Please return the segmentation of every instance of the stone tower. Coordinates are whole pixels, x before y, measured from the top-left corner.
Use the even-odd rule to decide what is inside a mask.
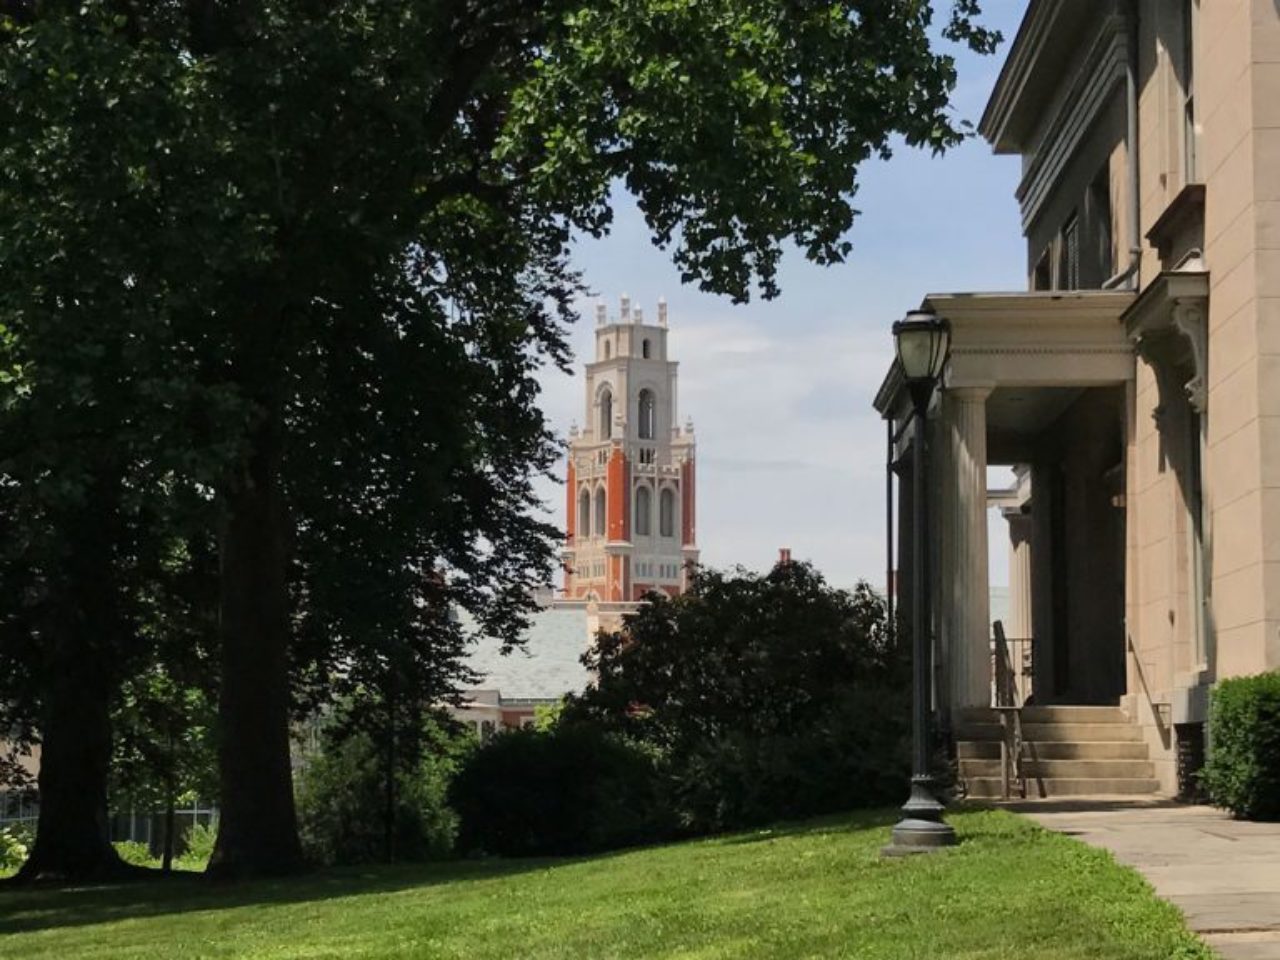
[[[572,428],[567,470],[565,598],[610,604],[634,602],[651,590],[677,596],[687,585],[686,565],[698,559],[695,534],[695,446],[692,421],[681,427],[677,419],[677,363],[669,359],[666,300],[659,300],[656,325],[646,323],[641,311],[623,294],[617,319],[611,319],[603,302],[596,307],[595,356],[585,369],[585,428]]]

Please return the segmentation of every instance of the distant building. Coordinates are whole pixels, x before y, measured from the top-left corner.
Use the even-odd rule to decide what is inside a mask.
[[[567,467],[563,595],[558,598],[545,597],[521,648],[503,656],[499,639],[481,638],[469,664],[484,679],[452,713],[484,737],[500,729],[532,725],[538,707],[555,705],[567,694],[583,691],[590,677],[580,661],[600,629],[615,630],[649,591],[677,596],[688,587],[688,567],[699,559],[696,537],[695,441],[692,421],[678,425],[676,362],[669,359],[667,305],[659,299],[656,325],[646,323],[642,311],[623,295],[618,318],[609,319],[604,303],[597,306],[595,357],[584,366],[585,428],[571,428]]]
[[[666,301],[659,300],[656,325],[645,323],[642,311],[623,295],[618,318],[610,319],[603,303],[597,307],[595,358],[585,366],[585,428],[572,428],[567,470],[564,598],[599,604],[598,613],[607,619],[629,609],[650,590],[676,596],[688,587],[688,566],[698,560],[696,537],[695,441],[692,420],[679,426],[677,404],[677,363],[669,358]]]
[[[554,706],[567,694],[581,692],[588,683],[588,672],[580,660],[594,634],[585,604],[554,604],[537,613],[525,637],[524,646],[505,655],[501,653],[501,641],[482,636],[469,658],[470,667],[483,677],[479,686],[468,691],[463,706],[450,709],[454,717],[471,726],[482,739],[501,729],[522,727],[533,724],[537,708]]]

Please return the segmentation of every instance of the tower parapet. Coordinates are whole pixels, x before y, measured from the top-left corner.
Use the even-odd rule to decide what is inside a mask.
[[[585,365],[585,426],[570,434],[566,500],[565,597],[609,603],[637,601],[650,590],[676,596],[688,587],[688,566],[698,560],[695,529],[695,446],[691,419],[682,431],[678,421],[677,363],[668,357],[668,310],[665,300],[658,300],[657,324],[646,324],[643,311],[624,293],[617,318],[611,318],[603,301],[596,306],[595,357]]]

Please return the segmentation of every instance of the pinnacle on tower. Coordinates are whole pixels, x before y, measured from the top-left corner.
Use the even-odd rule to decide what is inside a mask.
[[[635,324],[639,325],[643,324],[643,312],[641,308],[638,307],[634,309],[633,317]]]
[[[624,324],[630,322],[631,302],[630,298],[626,293],[622,293],[620,300],[620,322]]]
[[[602,326],[607,323],[607,307],[602,298],[596,302],[596,319],[597,325]]]
[[[658,316],[658,324],[662,327],[667,327],[668,323],[668,309],[665,297],[660,297],[657,304]]]

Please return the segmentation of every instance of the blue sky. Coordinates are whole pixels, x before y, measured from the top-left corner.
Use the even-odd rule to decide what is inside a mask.
[[[861,578],[880,586],[884,577],[884,426],[870,404],[893,353],[889,325],[930,292],[1025,289],[1025,255],[1014,194],[1019,168],[1018,157],[995,157],[985,142],[975,139],[940,158],[901,147],[890,161],[865,164],[855,205],[862,211],[849,236],[854,248],[845,264],[822,269],[791,253],[782,265],[780,297],[740,306],[682,285],[668,255],[652,246],[642,218],[626,196],[620,196],[614,228],[606,239],[579,241],[574,259],[592,290],[609,302],[612,315],[623,292],[653,318],[660,295],[669,302],[671,356],[680,362],[680,419],[693,416],[698,440],[698,536],[704,563],[762,569],[772,564],[780,547],[790,547],[797,559],[811,559],[832,583],[846,587]],[[977,124],[1026,0],[986,0],[983,20],[1003,31],[1005,40],[996,56],[983,58],[954,47],[959,78],[953,101],[956,114]],[[543,410],[563,437],[574,419],[583,422],[581,379],[548,371],[543,377]],[[593,299],[581,303],[582,320],[570,333],[577,358],[591,353]],[[546,480],[540,488],[559,519],[563,489]],[[1003,582],[999,547],[993,541],[993,582]]]

